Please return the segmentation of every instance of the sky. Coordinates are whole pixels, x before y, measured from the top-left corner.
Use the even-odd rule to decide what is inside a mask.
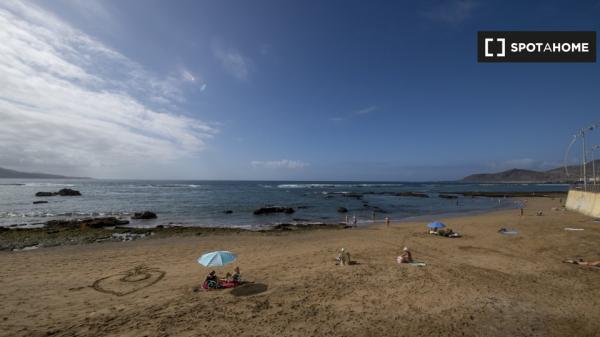
[[[0,0],[0,167],[29,171],[106,178],[143,179],[355,180],[388,181],[454,180],[473,173],[501,171],[508,168],[548,169],[563,165],[567,145],[578,128],[600,121],[600,68],[598,63],[477,63],[476,31],[489,30],[600,30],[600,1],[486,1],[482,0],[416,1],[250,1],[60,0],[26,1]],[[600,143],[600,131],[589,133],[589,144]],[[576,161],[578,153],[573,151],[567,160]]]

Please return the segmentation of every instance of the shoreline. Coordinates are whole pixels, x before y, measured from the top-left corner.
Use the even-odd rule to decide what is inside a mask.
[[[252,228],[215,226],[189,226],[176,224],[162,225],[151,227],[139,227],[126,224],[118,226],[109,226],[102,228],[76,227],[72,226],[53,228],[44,223],[43,226],[31,227],[8,227],[0,228],[0,251],[19,251],[70,245],[95,244],[105,242],[120,242],[147,239],[162,238],[174,236],[222,234],[246,232],[251,233],[270,233],[326,229],[331,230],[357,228],[365,228],[384,225],[384,219],[358,221],[357,225],[348,224],[343,221],[326,221],[286,222],[269,224]],[[396,224],[430,221],[441,218],[449,219],[473,216],[516,209],[514,205],[505,205],[491,209],[450,212],[435,214],[429,214],[397,219],[390,219],[391,223]],[[96,220],[104,217],[79,218],[65,219],[65,222],[81,219]],[[548,196],[536,196],[533,198],[543,198]],[[108,217],[118,222],[118,218]],[[522,198],[514,197],[514,199],[521,200]]]

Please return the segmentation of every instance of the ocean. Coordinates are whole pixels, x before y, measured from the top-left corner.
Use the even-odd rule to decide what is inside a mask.
[[[99,216],[115,216],[127,219],[135,212],[150,210],[157,214],[159,218],[152,220],[132,220],[130,225],[136,227],[151,227],[159,225],[172,225],[214,227],[234,227],[257,229],[281,223],[310,223],[315,222],[336,223],[356,216],[358,224],[370,224],[375,210],[375,221],[381,221],[388,216],[392,221],[420,218],[429,218],[497,209],[518,207],[516,201],[510,198],[466,197],[461,196],[457,199],[446,199],[437,196],[441,192],[486,191],[492,192],[505,191],[541,192],[546,191],[568,191],[568,185],[556,184],[472,184],[452,182],[305,182],[283,181],[190,181],[94,180],[72,180],[0,179],[0,226],[30,226],[50,220]],[[292,214],[253,215],[253,211],[261,207],[273,205],[293,207],[296,211]],[[77,189],[83,195],[79,197],[54,196],[50,197],[35,197],[35,193],[41,191],[57,191],[63,188]],[[426,193],[429,198],[392,195],[396,193],[409,191]],[[46,204],[32,204],[39,200],[47,200]],[[340,207],[346,208],[348,213],[338,213]]]

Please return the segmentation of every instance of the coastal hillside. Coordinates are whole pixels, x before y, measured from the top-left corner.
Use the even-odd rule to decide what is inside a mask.
[[[485,173],[475,174],[465,177],[460,181],[467,182],[505,183],[517,182],[550,183],[572,183],[578,181],[580,178],[580,174],[581,166],[577,165],[567,166],[569,175],[567,176],[564,166],[545,171],[541,171],[521,169],[512,169],[495,173]],[[585,166],[588,173],[588,178],[592,178],[592,169],[594,165],[590,162]],[[600,170],[600,160],[596,160],[595,163],[596,171]]]
[[[8,169],[2,168],[0,166],[0,179],[10,179],[15,178],[20,179],[18,178],[25,179],[91,179],[87,177],[72,177],[42,173],[38,173],[24,172]]]

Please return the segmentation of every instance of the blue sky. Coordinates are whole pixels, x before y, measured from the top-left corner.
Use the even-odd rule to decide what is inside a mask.
[[[0,49],[0,118],[4,120],[0,129],[0,166],[26,170],[116,178],[357,180],[436,180],[455,179],[471,173],[496,171],[511,168],[549,169],[562,164],[565,149],[576,129],[600,119],[600,69],[598,64],[480,64],[476,62],[476,32],[482,30],[600,30],[600,1],[382,1],[374,4],[360,1],[114,1],[55,0],[34,2],[0,1],[0,38],[5,42]],[[600,134],[590,134],[590,143],[600,143]]]

